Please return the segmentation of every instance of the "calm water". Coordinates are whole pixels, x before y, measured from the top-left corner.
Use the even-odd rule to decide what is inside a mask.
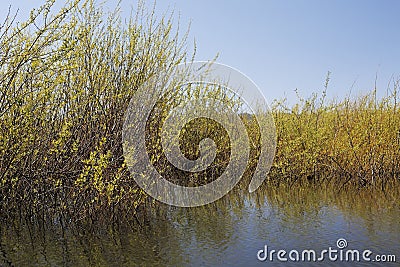
[[[359,249],[360,253],[367,249],[372,251],[371,260],[378,254],[395,254],[397,263],[375,263],[375,266],[400,266],[400,204],[397,196],[379,197],[358,193],[335,195],[326,194],[319,190],[283,189],[281,190],[265,190],[261,193],[249,195],[237,192],[233,192],[216,203],[203,207],[190,209],[163,207],[161,214],[149,211],[148,221],[145,226],[140,227],[127,224],[74,224],[57,220],[50,224],[45,225],[36,220],[29,222],[22,220],[1,224],[0,266],[276,266],[370,266],[373,262],[330,262],[327,253],[323,262],[295,262],[290,260],[285,263],[279,262],[275,254],[272,262],[268,259],[262,262],[257,259],[257,253],[267,245],[269,250],[297,250],[300,254],[304,250],[315,250],[318,258],[323,249],[338,249],[336,242],[340,238],[346,239],[348,246],[341,251]]]

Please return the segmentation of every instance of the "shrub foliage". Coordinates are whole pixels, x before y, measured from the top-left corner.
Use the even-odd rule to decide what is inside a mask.
[[[2,212],[21,209],[36,213],[44,210],[69,212],[72,216],[85,216],[99,210],[113,210],[121,208],[134,211],[144,200],[144,195],[130,178],[125,167],[122,152],[121,135],[124,113],[137,87],[155,73],[180,63],[186,58],[185,41],[186,36],[179,36],[173,29],[172,16],[157,19],[139,3],[136,14],[123,24],[118,9],[104,15],[102,7],[89,0],[68,2],[58,13],[50,11],[55,1],[49,1],[39,9],[32,12],[29,19],[21,24],[14,22],[15,17],[9,15],[0,28],[0,201]]]
[[[135,213],[141,205],[148,202],[148,197],[135,183],[125,167],[121,142],[124,113],[137,88],[156,73],[168,70],[187,60],[186,37],[173,30],[172,16],[157,19],[139,3],[136,14],[125,23],[120,19],[119,10],[104,14],[102,7],[89,0],[70,1],[58,12],[51,11],[55,1],[49,1],[40,8],[31,12],[29,20],[18,24],[10,13],[0,28],[0,208],[2,216],[21,210],[32,214],[61,212],[77,219],[99,213],[114,216],[119,211]],[[278,135],[276,157],[268,179],[273,184],[334,183],[339,188],[346,186],[366,187],[371,186],[385,190],[394,186],[400,177],[400,122],[397,91],[399,82],[394,82],[389,95],[381,99],[376,98],[376,92],[354,99],[347,98],[343,101],[326,103],[325,89],[320,97],[315,95],[308,99],[299,98],[299,103],[289,109],[284,101],[275,101],[272,108]],[[146,146],[153,146],[153,163],[174,182],[186,185],[201,184],[212,180],[222,172],[229,159],[230,139],[214,134],[224,130],[211,121],[200,121],[200,128],[194,128],[189,125],[184,129],[187,135],[182,137],[184,142],[192,145],[184,149],[185,156],[193,159],[197,158],[200,135],[216,138],[219,145],[217,162],[200,176],[192,175],[185,181],[180,180],[181,173],[170,166],[164,166],[165,158],[158,155],[162,152],[159,140],[147,140]],[[244,119],[251,142],[251,160],[245,177],[250,177],[258,158],[259,129],[253,117],[245,115]],[[147,130],[158,136],[163,116],[151,120]],[[237,104],[233,98],[226,101],[234,108]]]

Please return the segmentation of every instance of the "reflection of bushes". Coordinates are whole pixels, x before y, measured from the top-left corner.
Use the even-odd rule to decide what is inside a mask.
[[[337,191],[335,184],[326,185],[322,187],[316,184],[302,185],[294,185],[282,184],[279,186],[270,186],[266,183],[256,194],[256,203],[258,207],[262,207],[267,203],[272,207],[277,209],[281,215],[291,219],[315,222],[309,218],[306,219],[302,216],[312,214],[320,216],[320,212],[326,207],[339,210],[342,214],[354,219],[354,217],[363,219],[367,222],[372,220],[376,222],[386,222],[390,219],[395,219],[400,207],[398,201],[400,194],[400,187],[392,187],[384,194],[378,189],[371,187],[360,190],[354,189]]]

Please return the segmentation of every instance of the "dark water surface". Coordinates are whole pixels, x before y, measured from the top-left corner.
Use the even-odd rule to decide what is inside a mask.
[[[146,224],[141,227],[124,223],[113,224],[101,223],[73,223],[61,220],[55,220],[51,223],[44,224],[37,220],[18,220],[1,224],[0,249],[0,266],[276,266],[400,266],[400,202],[398,196],[366,194],[362,192],[343,193],[339,195],[327,194],[324,190],[293,188],[292,189],[264,190],[250,195],[237,192],[233,192],[217,202],[204,207],[187,209],[163,206],[161,213],[149,211],[150,215]],[[323,250],[334,249],[340,251],[336,241],[341,238],[347,240],[347,247],[341,249],[345,256],[347,250],[360,250],[360,262],[347,262],[339,259],[332,261],[326,253],[323,261],[309,262],[301,262],[301,253],[305,250],[315,250],[318,258]],[[271,262],[269,258],[262,262],[257,259],[257,252],[267,246],[269,250],[285,250],[288,262],[280,262],[275,253]],[[363,261],[361,253],[365,250],[371,250],[370,260],[374,260],[377,254],[396,255],[396,263],[383,263]],[[288,253],[294,249],[300,253],[300,263],[289,259]]]

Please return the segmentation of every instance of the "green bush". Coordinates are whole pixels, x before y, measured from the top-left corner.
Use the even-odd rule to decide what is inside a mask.
[[[121,22],[118,9],[106,14],[90,0],[77,0],[69,3],[57,13],[51,12],[54,2],[50,1],[32,13],[25,23],[17,24],[9,14],[0,29],[0,216],[12,215],[13,211],[31,214],[66,214],[74,220],[98,214],[113,217],[117,214],[135,213],[145,204],[155,203],[135,183],[125,164],[122,146],[122,131],[125,111],[136,90],[154,75],[171,70],[178,64],[187,61],[186,38],[173,31],[173,16],[156,19],[153,12],[148,13],[140,2],[136,15],[125,24]],[[289,108],[284,101],[275,101],[272,108],[278,136],[275,160],[268,178],[269,184],[334,184],[340,189],[347,186],[380,188],[384,191],[394,186],[400,177],[400,144],[397,81],[391,93],[383,99],[377,99],[375,91],[363,97],[335,102],[326,103],[326,90],[319,99],[316,94],[308,99],[299,98],[299,103]],[[199,174],[185,173],[171,166],[163,154],[160,138],[161,127],[168,111],[183,99],[201,98],[198,88],[193,93],[175,91],[174,95],[157,104],[147,125],[148,138],[146,143],[152,163],[162,174],[175,183],[190,186],[205,184],[215,179],[224,171],[230,156],[230,142],[221,126],[211,120],[201,119],[185,126],[182,136],[182,151],[188,159],[198,158],[198,143],[205,137],[211,137],[218,145],[216,161],[206,170]],[[258,162],[260,132],[254,117],[241,114],[250,138],[250,160],[242,182],[247,185]],[[205,89],[204,93],[210,98],[216,98],[238,113],[241,109],[237,97],[228,95],[219,87]]]
[[[380,99],[376,98],[376,90],[364,96],[360,96],[353,99],[346,97],[343,101],[326,103],[326,88],[319,99],[316,94],[308,99],[300,99],[299,103],[290,108],[283,102],[275,102],[273,109],[277,129],[278,141],[275,161],[270,175],[271,179],[278,183],[283,182],[304,184],[311,182],[320,184],[329,183],[335,183],[340,189],[344,186],[355,186],[355,188],[370,186],[385,190],[400,179],[400,116],[398,108],[398,89],[399,81],[394,81],[392,91],[385,97]]]
[[[172,16],[155,19],[154,12],[146,13],[143,3],[139,3],[136,15],[125,24],[121,22],[118,9],[104,15],[102,7],[89,0],[75,0],[57,12],[51,11],[54,1],[49,1],[36,11],[32,11],[29,19],[21,24],[14,23],[14,17],[9,15],[0,30],[0,208],[3,215],[14,210],[24,210],[30,213],[63,211],[77,218],[105,210],[113,211],[123,209],[135,211],[139,205],[145,201],[145,196],[130,177],[124,164],[121,141],[121,135],[124,113],[136,89],[147,79],[155,73],[166,70],[184,61],[187,56],[185,44],[186,36],[181,37],[172,30],[173,24]]]

